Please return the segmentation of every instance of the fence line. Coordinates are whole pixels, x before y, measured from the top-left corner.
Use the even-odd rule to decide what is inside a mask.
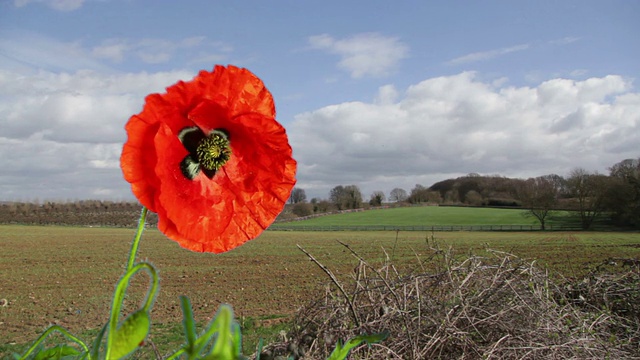
[[[434,232],[457,231],[541,231],[540,225],[448,225],[426,226],[403,226],[381,225],[338,225],[316,226],[288,226],[285,224],[277,224],[268,228],[268,230],[279,231],[430,231]],[[548,225],[545,230],[548,231],[578,231],[583,229],[578,226],[556,225],[557,226]]]

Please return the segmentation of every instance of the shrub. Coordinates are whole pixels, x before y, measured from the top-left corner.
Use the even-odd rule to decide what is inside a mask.
[[[313,205],[308,203],[299,202],[299,203],[294,204],[294,205],[292,209],[293,214],[297,215],[299,217],[309,216],[309,215],[313,214]]]
[[[379,359],[477,359],[484,358],[515,359],[570,358],[591,359],[640,357],[640,294],[640,267],[636,259],[616,261],[631,267],[623,275],[614,275],[599,268],[586,279],[554,281],[546,271],[538,268],[532,263],[507,253],[488,251],[488,256],[455,256],[453,251],[436,249],[412,271],[399,272],[389,260],[375,267],[343,244],[359,260],[349,292],[326,267],[308,254],[331,278],[334,286],[328,286],[324,297],[306,306],[298,312],[287,342],[270,345],[266,350],[274,354],[280,349],[282,354],[312,358],[324,358],[339,340],[365,333],[389,332],[392,336],[383,343],[356,349],[354,358]]]

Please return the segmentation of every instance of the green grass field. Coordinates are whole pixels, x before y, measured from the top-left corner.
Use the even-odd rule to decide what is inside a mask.
[[[421,206],[419,207],[407,207],[372,210],[339,214],[334,214],[298,221],[272,224],[272,228],[287,227],[334,226],[434,226],[467,225],[539,225],[537,219],[526,215],[526,211],[519,209],[482,208],[460,207]],[[548,225],[577,225],[575,219],[566,212],[555,212],[548,219]]]

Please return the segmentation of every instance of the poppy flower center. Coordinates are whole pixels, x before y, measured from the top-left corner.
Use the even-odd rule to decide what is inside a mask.
[[[218,171],[229,159],[231,154],[228,140],[224,134],[215,132],[209,137],[203,138],[198,145],[196,153],[201,166],[208,170]]]
[[[214,175],[230,158],[231,152],[229,136],[225,129],[217,129],[212,131],[208,136],[201,131],[199,127],[187,127],[180,131],[178,138],[189,153],[180,164],[181,171],[186,178],[192,180],[202,171],[210,180]]]

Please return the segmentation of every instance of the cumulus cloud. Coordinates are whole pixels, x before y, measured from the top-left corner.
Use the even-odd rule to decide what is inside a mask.
[[[580,81],[553,78],[534,87],[516,87],[502,81],[490,83],[479,81],[472,71],[456,75],[428,79],[411,86],[402,93],[388,85],[381,88],[373,102],[345,102],[298,115],[288,130],[299,166],[299,187],[317,190],[322,197],[334,186],[341,184],[359,184],[366,193],[375,190],[388,191],[397,186],[409,189],[418,182],[428,186],[437,181],[471,172],[521,177],[556,173],[563,175],[576,166],[601,171],[621,160],[640,156],[637,146],[640,141],[640,94],[632,92],[632,82],[619,76],[608,76]]]
[[[136,59],[146,63],[160,63],[170,57],[190,63],[199,59],[211,59],[213,53],[225,54],[233,50],[224,44],[209,41],[203,36],[186,37],[178,40],[146,39],[140,40],[110,39],[92,48],[80,42],[64,42],[35,33],[1,30],[0,35],[0,142],[0,199],[17,199],[32,200],[24,196],[61,199],[130,197],[130,191],[118,168],[120,150],[126,136],[123,127],[129,117],[140,111],[145,95],[154,92],[162,92],[165,87],[177,81],[191,79],[194,73],[187,71],[120,73],[104,65],[102,60],[107,59],[113,62],[122,62]]]
[[[452,65],[458,65],[462,64],[475,62],[488,60],[505,55],[511,53],[526,50],[530,47],[529,44],[521,44],[515,46],[491,50],[471,53],[460,57],[455,58],[447,62]]]
[[[42,3],[51,8],[55,10],[67,12],[68,11],[72,11],[80,8],[84,4],[84,0],[14,0],[14,5],[17,7],[22,7],[27,5],[30,3]]]
[[[110,75],[91,71],[78,71],[74,73],[55,73],[43,71],[28,75],[0,70],[0,126],[3,130],[0,136],[0,167],[4,170],[0,176],[0,199],[21,199],[27,194],[44,198],[64,199],[99,198],[122,198],[130,196],[129,188],[123,180],[118,166],[121,147],[126,138],[123,126],[131,115],[140,112],[145,96],[152,92],[162,92],[166,86],[180,79],[189,80],[194,74],[183,71]]]
[[[327,51],[331,53],[339,55],[341,59],[338,64],[340,68],[349,72],[353,78],[360,78],[366,76],[371,76],[378,77],[387,75],[394,70],[400,61],[408,56],[409,48],[397,38],[393,37],[388,37],[375,33],[364,33],[341,39],[335,39],[327,34],[312,36],[308,39],[309,43],[313,48]]]
[[[32,201],[36,199],[43,200],[74,200],[91,198],[114,199],[130,199],[130,192],[117,166],[122,144],[101,144],[65,143],[43,139],[36,135],[24,140],[20,140],[0,137],[0,154],[3,171],[0,175],[0,195],[5,200],[13,200]]]

